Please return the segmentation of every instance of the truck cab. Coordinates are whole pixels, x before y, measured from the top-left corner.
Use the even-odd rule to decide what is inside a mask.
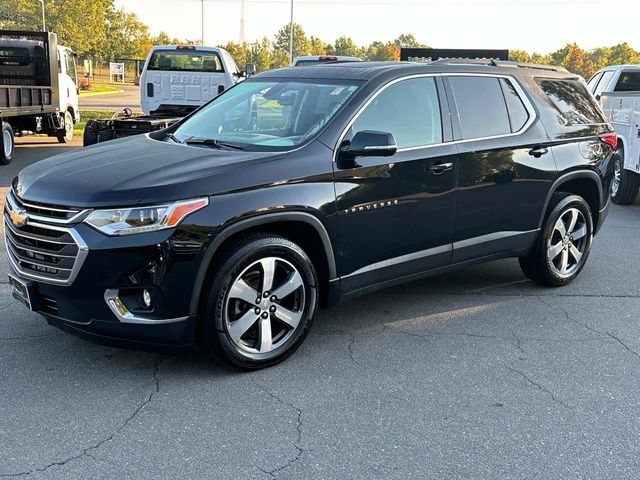
[[[202,105],[235,84],[242,77],[235,62],[224,49],[191,45],[165,45],[152,47],[144,65],[140,82],[141,108],[145,115],[187,113]]]
[[[73,123],[79,122],[80,116],[78,101],[77,72],[77,54],[68,47],[58,46],[57,49],[59,97],[59,110],[61,117],[64,117],[65,134],[71,139],[73,132]]]
[[[633,203],[637,197],[640,189],[640,65],[619,65],[607,67],[595,73],[588,82],[590,91],[600,103],[607,118],[614,128],[618,138],[617,148],[619,157],[615,166],[615,176],[612,188],[612,199],[614,203],[624,205]]]

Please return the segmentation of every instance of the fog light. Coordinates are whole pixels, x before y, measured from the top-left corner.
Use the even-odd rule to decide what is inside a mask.
[[[143,300],[144,304],[147,308],[151,308],[152,304],[152,302],[151,293],[147,290],[145,289],[143,292]]]

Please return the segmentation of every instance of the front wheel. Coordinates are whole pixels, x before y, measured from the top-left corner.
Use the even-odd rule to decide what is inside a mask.
[[[273,235],[260,234],[245,238],[227,251],[214,267],[214,277],[211,284],[202,321],[201,342],[210,353],[242,369],[258,369],[278,363],[293,354],[301,344],[309,330],[318,304],[317,278],[313,264],[307,255],[299,246],[287,239]]]
[[[64,117],[64,125],[62,130],[57,132],[56,136],[60,143],[69,143],[73,138],[73,118],[70,112],[66,110]]]
[[[590,207],[582,197],[565,193],[554,194],[551,199],[543,227],[533,252],[528,256],[519,258],[521,267],[526,276],[538,283],[546,286],[557,287],[565,285],[574,280],[583,268],[590,252],[593,234],[593,225]]]
[[[0,126],[1,126],[1,131],[3,148],[0,152],[0,164],[7,165],[11,163],[13,156],[15,145],[14,133],[10,125],[6,122],[2,122]]]
[[[640,187],[640,174],[631,171],[624,168],[623,164],[624,152],[622,149],[618,149],[618,156],[614,164],[614,177],[612,183],[611,194],[611,198],[614,203],[621,205],[628,205],[634,202],[638,194]]]

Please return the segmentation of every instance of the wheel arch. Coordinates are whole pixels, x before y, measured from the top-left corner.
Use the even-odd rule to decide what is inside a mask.
[[[600,177],[596,172],[589,170],[581,170],[567,173],[559,177],[552,185],[547,195],[539,222],[537,227],[542,228],[550,201],[553,195],[558,192],[563,192],[575,194],[581,196],[588,203],[591,210],[594,228],[599,224],[598,222],[601,208],[604,202],[602,183]]]
[[[241,220],[232,224],[217,234],[208,246],[201,260],[196,277],[190,305],[190,315],[197,315],[201,304],[203,288],[213,271],[216,255],[223,251],[241,237],[255,233],[270,233],[280,235],[298,244],[310,257],[316,268],[320,284],[321,304],[326,304],[329,282],[336,278],[336,269],[335,258],[330,237],[323,223],[314,215],[304,212],[277,212]]]

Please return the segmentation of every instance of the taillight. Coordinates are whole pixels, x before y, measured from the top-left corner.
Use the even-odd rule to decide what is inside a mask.
[[[191,45],[178,45],[180,46],[176,46],[176,50],[196,50],[196,47]]]
[[[322,61],[337,61],[337,57],[335,56],[320,56],[319,60]]]
[[[615,152],[616,148],[617,150],[618,138],[616,133],[606,133],[608,134],[603,134],[599,136],[600,140],[605,143],[609,145]]]

